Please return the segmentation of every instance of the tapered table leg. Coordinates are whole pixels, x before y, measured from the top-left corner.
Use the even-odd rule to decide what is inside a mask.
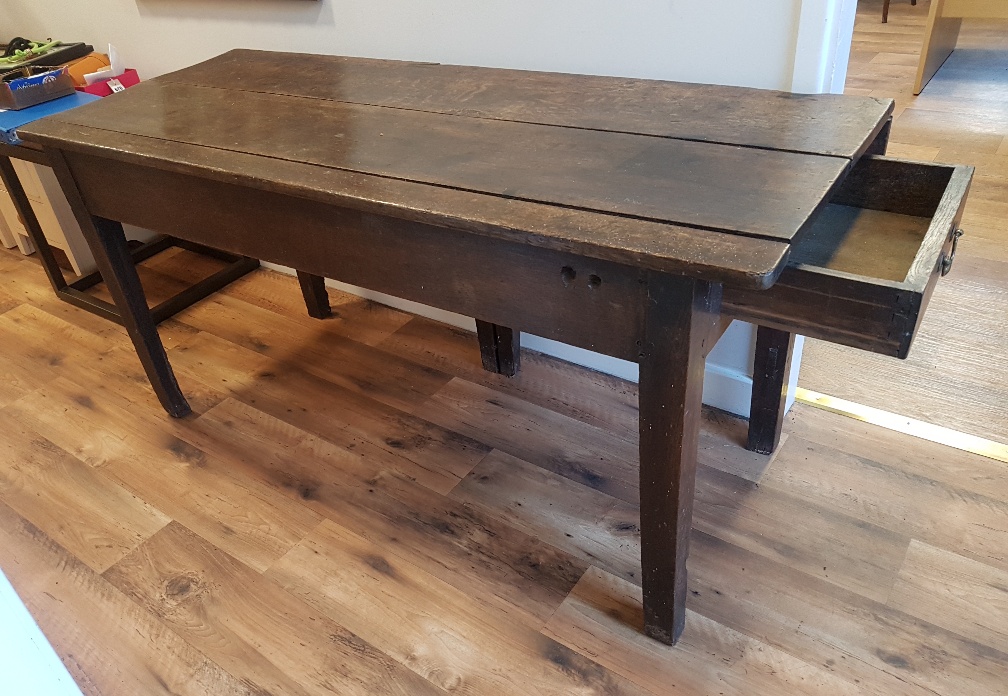
[[[96,264],[112,297],[152,386],[161,404],[171,416],[182,417],[189,414],[191,410],[177,382],[150,311],[142,286],[129,250],[121,223],[93,216],[88,212],[71,173],[60,152],[51,152],[52,166],[95,259]]]
[[[779,444],[786,403],[788,380],[795,337],[792,333],[759,325],[757,332],[747,449],[763,454],[772,454]]]
[[[675,644],[684,629],[687,589],[686,559],[688,555],[695,481],[698,433],[700,420],[706,344],[715,339],[720,309],[721,286],[688,279],[653,274],[648,278],[643,339],[639,358],[640,372],[639,396],[641,552],[645,633],[666,644]]]
[[[514,376],[520,368],[520,332],[511,328],[497,325],[477,319],[476,324],[482,362],[484,368],[489,371],[507,376]]]
[[[297,275],[309,316],[318,319],[325,319],[332,315],[331,308],[323,277],[298,271]]]

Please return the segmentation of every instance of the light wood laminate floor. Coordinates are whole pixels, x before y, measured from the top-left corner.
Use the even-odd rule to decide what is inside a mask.
[[[938,284],[908,360],[901,362],[818,341],[806,342],[800,386],[1008,444],[1008,178],[1008,21],[964,21],[957,49],[917,98],[912,92],[929,2],[910,7],[908,0],[892,0],[889,24],[880,23],[880,2],[860,2],[846,87],[849,93],[897,99],[889,154],[902,158],[975,165],[976,173],[962,223],[964,233],[952,272]]]
[[[801,405],[787,419],[784,444],[772,460],[744,451],[745,422],[713,411],[705,413],[690,563],[688,621],[681,643],[671,648],[642,637],[636,498],[636,390],[631,384],[528,353],[520,377],[508,379],[482,372],[474,335],[332,291],[337,317],[321,323],[306,317],[295,279],[261,270],[162,325],[166,346],[195,414],[177,422],[166,417],[147,385],[124,330],[55,300],[35,260],[0,252],[0,564],[85,694],[608,694],[999,694],[1008,691],[1008,466]],[[1003,139],[987,142],[951,111],[937,137],[925,120],[911,143],[897,120],[893,153],[970,160],[979,141],[988,150],[966,218],[973,236],[931,315],[954,311],[957,284],[996,282],[980,272],[1006,262],[999,239],[998,157],[1007,158]],[[880,3],[866,4],[860,16],[850,85],[862,91],[903,65],[928,8],[894,0],[885,38],[876,38]],[[1005,383],[992,383],[1005,348],[980,345],[971,334],[932,325],[926,330],[954,356],[971,356],[986,369],[971,378],[1005,399]],[[143,277],[155,298],[208,269],[206,261],[175,251],[146,262]],[[1005,425],[982,413],[971,423],[985,433]],[[919,403],[921,385],[910,383],[900,403]],[[887,379],[895,383],[904,364],[891,363]],[[829,376],[825,366],[812,368],[817,381]],[[809,362],[826,359],[813,347]]]

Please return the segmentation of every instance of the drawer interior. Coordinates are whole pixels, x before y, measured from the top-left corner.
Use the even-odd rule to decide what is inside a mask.
[[[792,250],[789,266],[821,268],[883,280],[899,282],[906,280],[916,259],[920,253],[953,174],[955,167],[869,157],[860,161],[845,180],[842,186]]]
[[[931,222],[931,218],[868,209],[845,205],[829,204],[820,214],[813,226],[791,252],[791,265],[817,267],[895,281],[904,281],[923,242]]]
[[[973,171],[970,167],[903,161],[868,155],[856,163],[835,194],[792,247],[788,264],[775,285],[766,291],[753,292],[724,288],[723,311],[730,316],[833,342],[905,358],[942,267],[952,262],[953,233],[961,216]]]

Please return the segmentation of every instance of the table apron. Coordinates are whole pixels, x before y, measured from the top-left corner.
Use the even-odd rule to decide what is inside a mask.
[[[629,266],[435,226],[352,210],[279,192],[264,190],[66,151],[65,157],[90,214],[282,265],[530,333],[633,362],[639,358],[644,306],[645,271]]]

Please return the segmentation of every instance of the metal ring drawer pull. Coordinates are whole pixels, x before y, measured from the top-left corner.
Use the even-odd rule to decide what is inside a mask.
[[[962,237],[964,233],[962,229],[956,229],[952,235],[952,246],[950,252],[942,257],[940,274],[944,277],[946,275],[950,272],[956,254],[958,241]]]

